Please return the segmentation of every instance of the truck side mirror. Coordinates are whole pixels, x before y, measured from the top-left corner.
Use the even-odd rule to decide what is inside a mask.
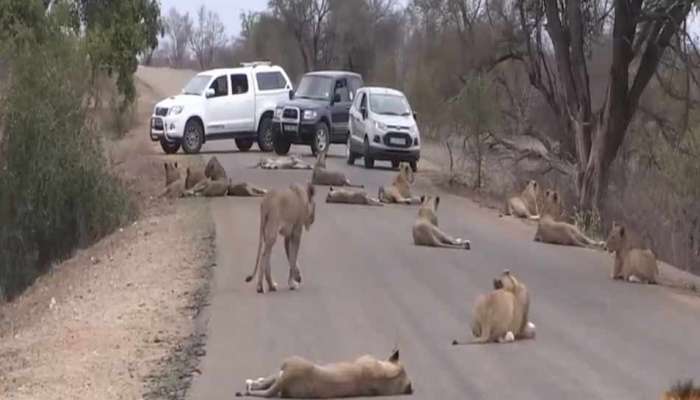
[[[289,97],[289,100],[292,100],[294,97],[294,90],[292,89],[290,89],[288,93]]]
[[[215,94],[215,90],[211,88],[208,88],[205,92],[205,97],[208,98],[213,97]]]

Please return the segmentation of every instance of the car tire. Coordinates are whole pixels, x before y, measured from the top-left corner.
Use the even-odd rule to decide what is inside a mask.
[[[161,147],[166,154],[173,154],[177,153],[180,148],[180,143],[176,141],[172,142],[168,141],[165,137],[160,138],[160,143]]]
[[[261,152],[270,152],[274,150],[274,139],[272,118],[269,116],[264,116],[261,121],[258,130],[258,136],[257,140],[258,146]]]
[[[183,151],[187,154],[195,154],[199,152],[203,144],[204,138],[204,131],[203,127],[201,123],[195,119],[191,119],[186,122],[185,129],[182,140],[182,145]]]
[[[364,141],[364,156],[363,154],[364,162],[364,167],[368,169],[372,169],[374,166],[374,160],[373,158],[369,156],[370,152],[370,148],[369,139],[366,137]]]
[[[329,148],[330,144],[330,130],[328,126],[325,122],[318,122],[315,126],[314,130],[314,134],[312,138],[311,149],[313,156],[317,156],[321,152],[327,152]]]
[[[288,140],[282,137],[281,133],[275,133],[273,130],[273,142],[272,140],[274,150],[277,155],[283,156],[288,154],[291,147],[291,142]]]
[[[414,173],[417,172],[417,161],[411,161],[410,164],[410,166],[412,170]]]
[[[254,139],[235,139],[235,142],[237,147],[241,152],[245,152],[249,151],[252,147],[254,142]]]
[[[350,165],[354,165],[354,163],[356,159],[356,154],[352,151],[351,146],[351,137],[352,136],[348,135],[347,144],[347,164]]]

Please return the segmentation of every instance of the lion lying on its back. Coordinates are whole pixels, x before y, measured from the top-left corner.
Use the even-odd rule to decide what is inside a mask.
[[[386,396],[413,393],[412,385],[403,366],[399,360],[399,351],[395,350],[386,362],[369,355],[364,355],[351,362],[342,362],[324,365],[319,365],[300,357],[291,357],[284,361],[279,372],[274,373],[268,377],[255,380],[246,380],[246,393],[237,392],[236,396],[272,397],[289,398],[330,398],[376,396]]]

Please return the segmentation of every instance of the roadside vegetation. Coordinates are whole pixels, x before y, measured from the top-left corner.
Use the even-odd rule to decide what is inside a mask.
[[[89,1],[0,0],[0,250],[0,299],[14,297],[30,284],[53,263],[70,255],[76,248],[87,246],[135,216],[135,208],[124,186],[110,171],[104,144],[128,128],[124,122],[136,95],[133,79],[139,54],[157,45],[160,12],[157,1],[143,0],[127,2]]]
[[[411,0],[405,3],[392,0],[270,0],[265,11],[243,14],[240,36],[226,40],[214,34],[208,58],[187,56],[182,50],[200,28],[189,15],[171,9],[164,19],[170,33],[182,46],[158,48],[150,61],[157,65],[202,68],[237,64],[242,61],[265,59],[284,66],[294,80],[308,70],[330,68],[347,69],[363,74],[366,83],[394,87],[405,91],[418,112],[423,137],[439,142],[445,151],[447,184],[467,186],[494,200],[521,189],[524,182],[533,178],[562,193],[569,218],[594,237],[604,237],[613,220],[624,221],[638,231],[663,260],[700,273],[700,181],[696,178],[700,165],[698,138],[698,77],[700,57],[697,46],[698,19],[696,1],[548,0]],[[202,8],[197,19],[219,20]]]

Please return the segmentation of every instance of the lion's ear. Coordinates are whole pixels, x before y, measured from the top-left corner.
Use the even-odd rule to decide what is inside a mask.
[[[395,349],[389,358],[388,361],[392,363],[397,363],[399,360],[399,348]]]

